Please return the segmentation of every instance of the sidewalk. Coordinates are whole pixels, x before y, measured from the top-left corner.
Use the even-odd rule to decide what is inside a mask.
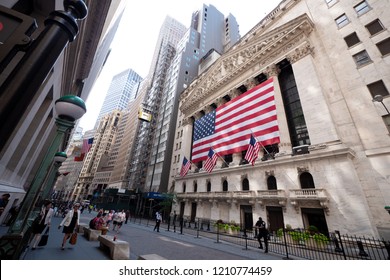
[[[176,233],[162,229],[158,232],[153,232],[153,226],[140,225],[129,222],[128,224],[124,224],[117,236],[118,239],[127,241],[130,245],[130,260],[136,260],[140,255],[151,254],[157,254],[169,260],[276,260],[281,260],[283,257],[271,253],[265,254],[260,250],[250,249],[246,250],[238,245],[230,244],[226,242],[219,242],[203,237],[197,238],[193,235]],[[110,260],[108,254],[100,249],[98,241],[89,241],[80,233],[77,244],[73,246],[67,243],[65,250],[61,250],[61,245],[63,236],[62,229],[57,229],[63,217],[53,217],[47,246],[39,247],[35,250],[28,249],[22,254],[21,259],[28,260]],[[95,216],[95,212],[90,213],[84,212],[81,216],[80,223],[88,224],[91,218]],[[0,229],[0,234],[5,234],[8,228],[2,226]],[[108,235],[113,236],[115,233],[109,231]]]

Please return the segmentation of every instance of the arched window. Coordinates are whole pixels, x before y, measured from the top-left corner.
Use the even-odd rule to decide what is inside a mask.
[[[271,177],[270,175],[267,179],[267,186],[268,190],[276,190],[277,188],[277,182],[275,177],[271,175]]]
[[[186,183],[183,183],[183,193],[187,192],[186,191]]]
[[[307,172],[303,172],[300,176],[300,180],[301,188],[304,189],[315,188],[314,182],[313,178],[311,174]]]
[[[211,192],[211,182],[209,182],[211,181],[207,182],[207,192]]]
[[[246,178],[245,177],[242,181],[242,190],[245,191],[249,191],[249,180]]]
[[[221,189],[225,192],[229,191],[228,190],[228,184],[227,180],[224,180],[223,183],[223,189]]]
[[[197,183],[195,181],[194,186],[194,187],[193,191],[196,192],[197,192]]]

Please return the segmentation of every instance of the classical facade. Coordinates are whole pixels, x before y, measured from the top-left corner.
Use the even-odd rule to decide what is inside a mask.
[[[368,235],[390,239],[390,217],[384,206],[390,205],[390,159],[389,116],[390,101],[388,89],[390,85],[390,32],[389,1],[328,1],[323,0],[307,1],[295,1],[285,0],[262,20],[231,49],[223,55],[183,92],[180,101],[180,110],[176,131],[176,142],[182,142],[180,155],[191,159],[193,126],[195,120],[264,81],[272,78],[281,143],[264,148],[253,166],[244,161],[245,152],[230,155],[218,160],[211,174],[203,170],[202,165],[194,166],[184,178],[179,175],[181,162],[171,163],[172,189],[177,195],[177,203],[174,209],[181,215],[198,218],[239,222],[242,227],[251,228],[260,215],[266,221],[272,231],[288,224],[295,228],[306,228],[310,225],[315,225],[324,233],[337,230],[343,233]],[[383,95],[383,104],[373,101],[374,95]]]

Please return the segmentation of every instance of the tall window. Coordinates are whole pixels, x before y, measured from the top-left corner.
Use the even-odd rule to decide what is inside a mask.
[[[342,28],[343,27],[349,23],[349,21],[348,17],[344,14],[335,19],[336,25],[337,23],[338,28]]]
[[[227,180],[224,180],[223,182],[223,186],[222,191],[227,192],[228,190],[228,184]]]
[[[368,30],[371,35],[374,35],[384,30],[383,24],[381,23],[379,19],[377,19],[372,22],[368,24],[365,26],[367,30]]]
[[[245,191],[249,191],[249,180],[246,178],[244,178],[242,182],[242,190]]]
[[[337,0],[325,0],[326,4],[327,2],[328,7],[330,7],[337,3],[339,1]]]
[[[279,82],[284,105],[289,129],[291,140],[293,147],[304,145],[310,145],[310,140],[309,135],[306,124],[303,111],[300,100],[294,76],[291,65],[287,60],[283,60],[282,62],[278,64],[281,71],[279,75]]]
[[[186,191],[186,183],[183,183],[183,193],[187,192]]]
[[[193,191],[196,192],[197,192],[197,184],[198,183],[194,182],[194,187]]]
[[[377,95],[381,95],[384,97],[389,95],[389,92],[386,87],[382,80],[378,80],[380,81],[377,81],[368,85],[367,86],[369,90],[372,97],[374,97]]]
[[[383,56],[384,56],[390,53],[390,38],[388,38],[376,44],[377,48],[378,48],[382,55]]]
[[[301,188],[304,189],[315,188],[314,182],[313,178],[311,174],[307,172],[303,172],[300,176],[300,180]]]
[[[267,186],[268,190],[277,190],[277,182],[275,177],[271,175],[271,177],[270,175],[267,179]]]
[[[207,192],[211,192],[211,183],[209,180],[207,183]]]
[[[348,47],[351,47],[361,42],[360,41],[360,40],[356,33],[356,32],[353,33],[345,37],[344,39]]]
[[[359,16],[360,16],[366,13],[370,10],[370,6],[369,8],[367,1],[363,1],[361,2],[357,5],[354,8],[356,12],[358,15]]]
[[[365,50],[362,51],[354,55],[353,56],[354,59],[357,66],[363,66],[371,62],[372,61],[368,54]]]

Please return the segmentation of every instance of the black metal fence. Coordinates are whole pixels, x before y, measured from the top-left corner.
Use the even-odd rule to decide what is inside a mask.
[[[282,229],[278,231],[270,233],[268,239],[268,248],[270,252],[282,255],[286,260],[291,258],[298,259],[323,260],[390,260],[390,241],[376,239],[371,237],[357,236],[342,234],[338,231],[332,232],[327,236],[319,234],[315,235],[299,229],[291,230]],[[160,230],[163,229],[182,234],[189,234],[198,237],[205,237],[216,240],[216,242],[227,242],[241,246],[245,249],[258,248],[259,244],[256,237],[256,230],[244,230],[233,224],[226,224],[214,220],[186,217],[174,219],[171,215],[167,220],[161,223]],[[140,217],[131,217],[130,222],[151,226],[155,226],[155,221],[151,219],[147,219]]]

